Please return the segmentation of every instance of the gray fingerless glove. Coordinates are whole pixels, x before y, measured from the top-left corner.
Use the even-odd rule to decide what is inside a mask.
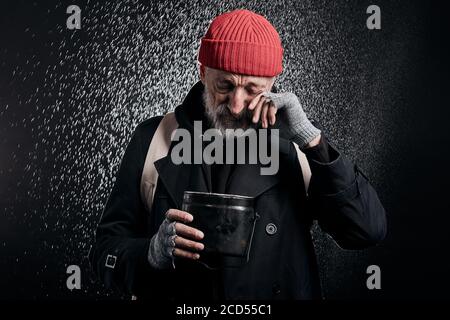
[[[298,144],[301,149],[321,133],[321,131],[312,125],[312,124],[308,119],[296,95],[290,92],[280,93],[267,92],[262,95],[266,97],[272,101],[278,110],[276,115],[277,120],[273,128],[280,128],[280,136],[281,136]]]
[[[151,266],[157,269],[164,269],[175,268],[173,253],[175,246],[175,240],[176,236],[175,223],[177,222],[171,222],[166,217],[160,226],[158,231],[151,239],[148,254],[148,260]]]

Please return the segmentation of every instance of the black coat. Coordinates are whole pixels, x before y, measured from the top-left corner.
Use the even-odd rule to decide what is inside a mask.
[[[181,298],[270,299],[312,299],[321,297],[318,269],[310,231],[313,220],[317,219],[322,230],[330,234],[340,247],[348,249],[360,249],[376,244],[385,237],[386,229],[385,212],[374,189],[357,167],[351,163],[332,146],[328,145],[331,161],[323,164],[308,157],[312,173],[308,198],[305,194],[303,179],[294,146],[286,140],[280,140],[280,171],[275,175],[260,175],[260,165],[245,164],[236,166],[228,181],[227,193],[256,197],[256,210],[260,216],[256,226],[248,263],[239,268],[227,268],[220,272],[208,270],[201,264],[181,259],[177,261],[175,270],[162,271],[153,269],[146,260],[150,239],[157,231],[166,211],[170,208],[181,209],[184,190],[201,191],[210,191],[208,165],[172,164],[170,155],[155,162],[159,177],[151,214],[145,208],[140,196],[140,181],[147,151],[152,137],[162,117],[158,116],[147,120],[138,125],[124,154],[113,189],[108,199],[96,233],[96,241],[91,251],[90,257],[95,272],[107,286],[118,286],[123,292],[136,295],[140,298],[173,299]],[[204,119],[201,104],[202,84],[198,83],[193,87],[183,103],[175,109],[175,113],[180,127],[190,128],[194,119]],[[266,231],[267,224],[274,224],[276,233]],[[108,260],[114,268],[104,266]]]

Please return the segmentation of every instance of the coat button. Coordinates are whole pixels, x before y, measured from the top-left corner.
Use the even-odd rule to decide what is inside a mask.
[[[266,230],[267,234],[272,235],[273,235],[277,232],[277,228],[275,224],[271,223],[268,223],[266,226]]]
[[[109,268],[114,269],[116,264],[117,258],[117,256],[109,254],[108,254],[106,259],[105,266]]]

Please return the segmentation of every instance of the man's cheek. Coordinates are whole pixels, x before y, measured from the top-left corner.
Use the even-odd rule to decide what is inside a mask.
[[[214,97],[215,101],[217,106],[223,104],[227,104],[229,99],[228,100],[228,95],[224,94],[217,93]]]

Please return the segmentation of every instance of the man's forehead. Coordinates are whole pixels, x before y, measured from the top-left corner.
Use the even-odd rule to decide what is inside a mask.
[[[268,83],[266,82],[271,80],[271,78],[267,77],[263,77],[247,75],[232,73],[227,71],[216,69],[209,68],[212,70],[214,70],[214,72],[216,80],[230,81],[233,83],[240,83],[240,84],[253,86],[260,87],[264,86]]]

